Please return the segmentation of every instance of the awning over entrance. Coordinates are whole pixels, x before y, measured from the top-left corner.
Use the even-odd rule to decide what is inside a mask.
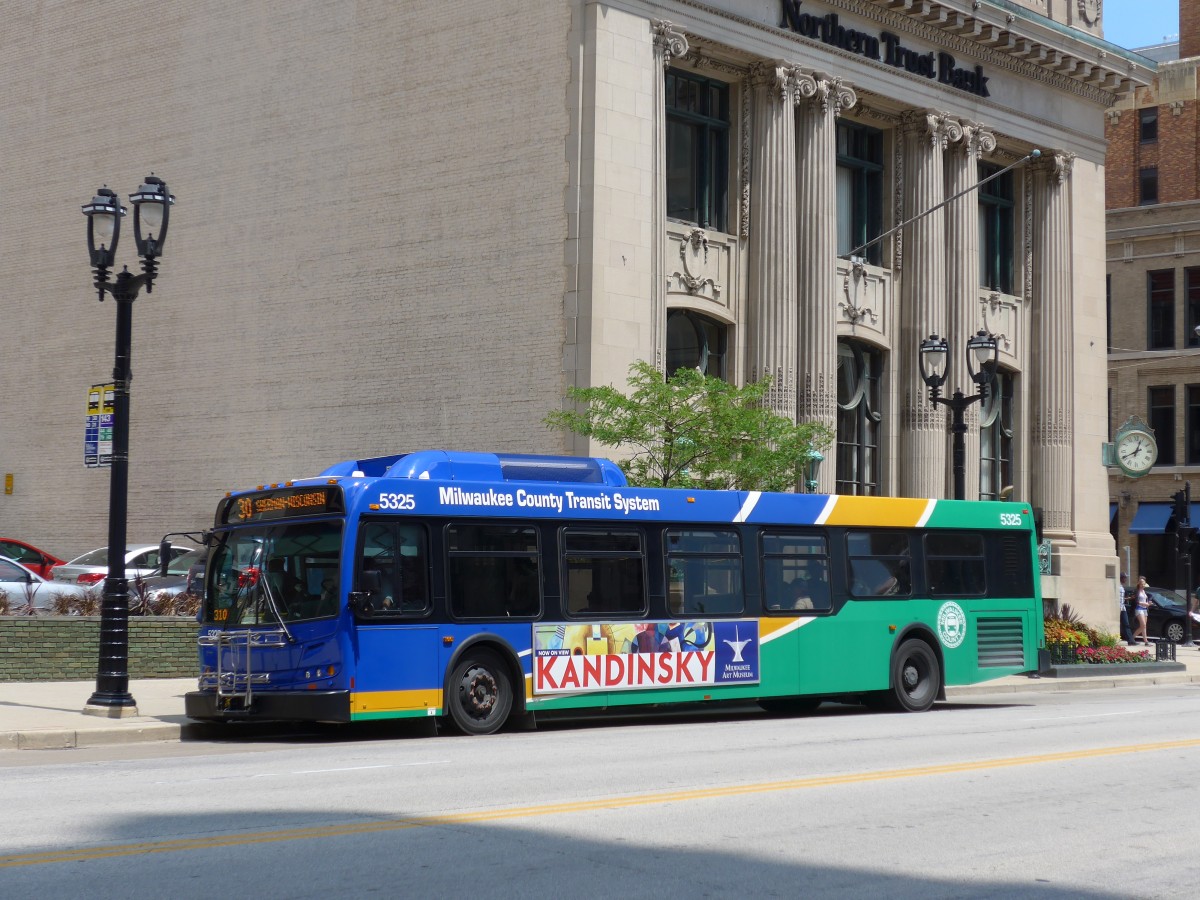
[[[1171,503],[1144,503],[1140,503],[1129,529],[1131,534],[1161,534],[1165,532],[1167,523],[1173,512],[1173,507]]]

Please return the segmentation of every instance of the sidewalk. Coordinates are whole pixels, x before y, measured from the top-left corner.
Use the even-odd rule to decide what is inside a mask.
[[[196,678],[179,679],[142,679],[130,681],[129,689],[136,703],[138,715],[126,718],[109,718],[84,714],[82,710],[95,689],[95,681],[37,682],[0,682],[0,750],[77,748],[131,742],[179,740],[189,723],[183,712],[183,695],[197,686]]]
[[[128,687],[137,704],[138,716],[116,719],[87,715],[81,711],[95,689],[94,681],[44,682],[0,682],[0,750],[83,748],[131,742],[178,741],[192,734],[210,733],[212,726],[190,722],[183,713],[183,695],[196,687],[196,679],[132,679]],[[1200,647],[1177,647],[1177,663],[1183,664],[1183,671],[1153,672],[1131,672],[1127,674],[1061,677],[1010,676],[981,684],[946,688],[947,700],[1038,691],[1066,691],[1160,684],[1200,683]]]

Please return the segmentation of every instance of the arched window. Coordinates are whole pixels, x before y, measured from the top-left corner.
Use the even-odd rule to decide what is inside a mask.
[[[726,358],[727,328],[724,324],[689,310],[677,309],[668,313],[666,343],[666,371],[668,378],[681,368],[694,368],[707,375],[726,380]]]
[[[999,370],[993,383],[989,386],[987,397],[983,402],[980,417],[980,470],[979,499],[998,499],[1004,487],[1013,485],[1013,411],[1014,377],[1010,372]]]
[[[864,495],[879,495],[880,489],[881,454],[880,449],[881,419],[881,397],[880,376],[882,369],[882,356],[878,350],[859,342],[839,341],[837,362],[837,454],[836,489],[839,494]]]

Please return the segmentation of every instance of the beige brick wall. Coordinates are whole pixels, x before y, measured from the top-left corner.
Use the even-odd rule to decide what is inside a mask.
[[[5,351],[0,358],[0,471],[14,475],[14,494],[0,497],[0,528],[70,556],[106,542],[108,472],[82,467],[84,390],[112,374],[115,308],[91,291],[81,204],[104,182],[125,197],[151,169],[177,194],[159,283],[134,304],[130,540],[208,524],[217,500],[229,488],[315,473],[336,460],[429,446],[557,452],[565,441],[539,424],[563,391],[564,295],[573,270],[563,262],[568,226],[566,136],[574,129],[564,86],[577,79],[568,40],[583,4],[510,0],[468,5],[419,0],[336,3],[222,0],[153,6],[131,0],[16,5],[7,11],[0,140],[7,197],[0,215],[0,270]],[[131,216],[117,257],[135,269]]]

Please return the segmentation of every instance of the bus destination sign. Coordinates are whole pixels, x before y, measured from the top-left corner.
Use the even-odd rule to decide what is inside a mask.
[[[227,524],[241,524],[258,521],[266,521],[292,517],[309,516],[341,511],[340,492],[337,488],[322,487],[314,488],[308,487],[276,490],[230,498],[226,503],[222,518]]]

